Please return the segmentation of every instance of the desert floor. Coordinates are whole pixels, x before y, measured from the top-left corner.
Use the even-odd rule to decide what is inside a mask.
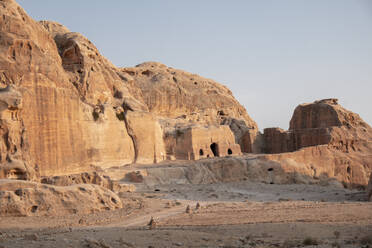
[[[121,193],[121,197],[126,206],[122,209],[86,215],[73,214],[68,216],[44,217],[4,217],[0,219],[0,247],[301,247],[305,246],[322,247],[372,247],[372,202],[366,202],[366,193],[362,191],[344,189],[336,186],[325,186],[300,184],[286,185],[275,185],[243,181],[243,182],[209,184],[205,185],[160,185],[150,187],[138,184],[136,193]],[[156,220],[156,226],[151,230],[147,225],[152,216]],[[191,212],[186,214],[186,209],[189,204]],[[195,210],[198,201],[201,207]]]

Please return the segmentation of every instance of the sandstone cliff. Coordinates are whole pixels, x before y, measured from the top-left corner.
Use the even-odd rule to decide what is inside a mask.
[[[72,32],[60,24],[47,21],[35,22],[14,0],[1,0],[0,5],[0,12],[2,16],[0,23],[0,99],[1,107],[0,128],[1,132],[0,149],[0,178],[34,179],[38,176],[52,176],[88,171],[95,166],[107,167],[137,162],[142,163],[152,163],[161,161],[166,157],[163,136],[170,122],[185,126],[200,123],[219,125],[223,124],[230,125],[236,140],[245,151],[251,151],[257,132],[257,126],[227,88],[213,81],[193,74],[170,68],[158,63],[145,63],[133,68],[117,68],[99,53],[96,47],[85,37],[78,33]]]
[[[308,171],[305,173],[318,177],[324,176],[329,177],[334,177],[350,186],[367,186],[369,175],[372,170],[372,128],[359,117],[360,116],[345,109],[337,103],[337,99],[326,99],[308,104],[302,104],[297,107],[290,122],[290,127],[288,131],[276,128],[265,129],[264,133],[266,153],[281,153],[283,154],[271,155],[266,156],[267,159],[277,161],[282,164],[291,164]]]
[[[147,62],[132,68],[124,68],[120,69],[122,77],[133,84],[140,90],[132,93],[137,99],[141,99],[152,113],[156,114],[161,119],[161,123],[166,133],[171,132],[179,126],[189,126],[190,124],[209,125],[229,125],[235,136],[236,142],[240,145],[243,152],[259,152],[259,145],[255,143],[258,130],[257,125],[250,117],[245,110],[233,96],[231,91],[226,87],[212,80],[187,72],[169,67],[160,63],[152,62]]]

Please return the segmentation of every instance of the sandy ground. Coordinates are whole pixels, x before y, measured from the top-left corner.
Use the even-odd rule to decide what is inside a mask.
[[[366,201],[365,192],[340,188],[335,186],[303,185],[275,185],[244,182],[210,184],[206,185],[160,185],[153,187],[137,184],[138,192],[120,194],[126,208],[87,215],[77,215],[50,217],[9,217],[0,219],[0,247],[301,247],[314,244],[313,247],[372,247],[372,203]],[[147,224],[152,216],[157,222],[156,228],[150,230]],[[185,213],[186,205],[190,205],[191,213]],[[194,210],[198,201],[201,205],[200,209]]]

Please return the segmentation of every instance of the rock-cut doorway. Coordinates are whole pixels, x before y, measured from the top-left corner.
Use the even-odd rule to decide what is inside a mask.
[[[218,144],[214,143],[213,142],[210,146],[211,150],[213,153],[214,157],[218,157],[219,155],[219,153]]]

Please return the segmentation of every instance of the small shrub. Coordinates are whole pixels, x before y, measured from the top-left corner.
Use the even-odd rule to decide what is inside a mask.
[[[371,244],[372,246],[372,235],[367,235],[369,236],[365,236],[361,238],[360,243],[364,245],[368,245]]]
[[[318,245],[319,242],[314,238],[308,237],[303,240],[303,245],[306,246],[314,245]]]
[[[334,231],[334,234],[337,240],[340,236],[340,232],[338,231]]]
[[[292,240],[285,240],[281,247],[282,248],[293,248],[298,246],[299,244],[299,242]]]
[[[338,242],[334,242],[330,245],[333,247],[337,248],[341,248],[341,246]]]

